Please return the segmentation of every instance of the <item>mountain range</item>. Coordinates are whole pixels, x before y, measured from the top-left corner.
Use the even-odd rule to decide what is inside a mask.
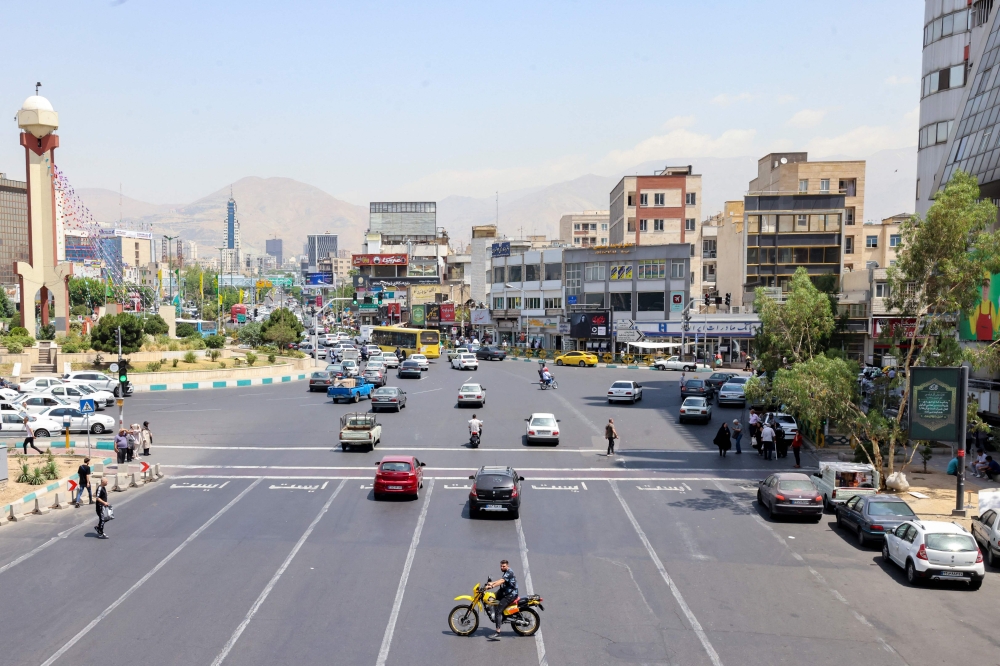
[[[262,178],[250,176],[187,204],[153,204],[121,196],[117,192],[99,188],[80,189],[78,193],[98,222],[113,224],[121,219],[150,223],[155,236],[178,235],[199,245],[199,256],[206,256],[221,245],[227,202],[231,195],[237,203],[243,246],[248,253],[262,254],[266,238],[283,238],[286,257],[300,252],[307,235],[328,232],[339,234],[341,248],[359,251],[368,222],[367,207],[345,202],[312,185],[281,177]],[[694,164],[694,171],[703,175],[703,217],[722,210],[724,201],[742,198],[756,171],[757,157],[679,158],[646,162],[610,176],[588,174],[563,182],[499,194],[499,198],[452,195],[438,201],[437,222],[458,245],[468,241],[472,225],[489,224],[499,219],[499,234],[513,238],[534,234],[557,237],[559,218],[566,213],[608,209],[610,191],[624,175],[651,173],[668,165]],[[916,169],[915,147],[880,151],[867,157],[865,217],[868,222],[913,210]]]

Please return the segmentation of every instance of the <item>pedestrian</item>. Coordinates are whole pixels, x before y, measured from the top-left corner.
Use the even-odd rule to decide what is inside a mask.
[[[108,501],[107,486],[107,479],[102,477],[96,496],[96,508],[98,519],[98,524],[96,528],[99,538],[105,539],[109,537],[104,532],[104,527],[107,521],[107,515],[106,510],[110,510],[111,506]]]
[[[803,442],[802,436],[800,432],[797,432],[793,438],[791,446],[795,461],[795,468],[801,468],[801,462],[800,455]]]
[[[78,467],[78,473],[79,483],[77,491],[77,495],[74,503],[77,508],[81,506],[82,495],[85,488],[88,495],[89,505],[94,503],[89,481],[91,473],[90,461],[90,457],[85,457],[82,464]]]
[[[121,428],[114,440],[114,445],[117,456],[117,461],[119,465],[125,464],[128,447],[128,442],[125,429]]]
[[[136,451],[139,446],[139,430],[140,428],[138,424],[131,424],[130,428],[127,430],[126,435],[128,445],[126,458],[126,462],[132,462],[134,459]]]
[[[144,421],[142,425],[141,434],[141,440],[143,451],[143,456],[147,456],[151,455],[150,450],[153,441],[153,437],[149,425],[149,421]]]
[[[761,447],[765,459],[769,460],[773,459],[775,446],[775,432],[769,422],[765,422],[761,431]]]
[[[26,432],[26,436],[23,443],[24,454],[27,455],[29,446],[40,454],[44,453],[34,445],[34,431],[30,424],[28,415],[23,418],[23,424]]]
[[[742,428],[738,419],[734,419],[732,425],[731,431],[733,444],[736,454],[741,454],[742,452],[741,448]]]
[[[679,385],[682,390],[685,385],[686,377],[685,373],[682,369],[682,373],[680,377]],[[683,391],[682,394],[683,396]]]
[[[760,418],[755,409],[751,408],[750,411],[749,422],[749,426],[752,448],[756,449],[759,455],[763,455],[763,449],[760,443]]]
[[[610,456],[614,454],[615,439],[620,438],[614,425],[613,418],[609,418],[608,424],[606,426],[606,436],[608,443],[607,456]]]
[[[773,427],[775,431],[775,443],[777,458],[783,458],[787,457],[788,447],[787,437],[783,427],[776,420]]]
[[[719,455],[724,458],[730,447],[731,432],[727,424],[723,422],[718,431],[713,441],[719,449]]]

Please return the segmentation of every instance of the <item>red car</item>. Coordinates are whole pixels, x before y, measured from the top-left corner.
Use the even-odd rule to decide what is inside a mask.
[[[374,483],[374,496],[376,500],[384,499],[387,495],[394,494],[411,495],[415,500],[422,485],[424,463],[411,456],[385,456],[378,465]]]

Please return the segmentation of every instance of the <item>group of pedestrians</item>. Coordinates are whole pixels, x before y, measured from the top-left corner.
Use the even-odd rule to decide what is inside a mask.
[[[153,438],[148,421],[144,421],[142,426],[134,423],[127,429],[121,428],[114,440],[114,447],[116,452],[118,465],[133,461],[139,448],[142,447],[142,456],[149,456]]]
[[[758,455],[767,460],[787,457],[790,448],[795,458],[795,468],[801,468],[801,450],[803,443],[802,435],[797,431],[789,443],[783,428],[779,425],[773,413],[763,420],[757,410],[750,408],[748,430],[752,447],[757,451]],[[738,419],[733,419],[731,426],[724,422],[719,429],[713,441],[718,448],[721,457],[726,457],[728,451],[735,449],[735,454],[742,454],[741,442],[743,435],[743,429]]]

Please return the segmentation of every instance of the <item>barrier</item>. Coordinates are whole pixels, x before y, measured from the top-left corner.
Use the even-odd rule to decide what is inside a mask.
[[[30,504],[21,501],[10,504],[9,520],[15,522],[26,519],[30,513],[29,508]]]
[[[44,515],[50,512],[50,508],[45,501],[40,497],[35,497],[33,504],[34,507],[31,513],[37,515]]]
[[[120,472],[116,472],[112,481],[113,483],[112,491],[117,492],[123,492],[127,490],[129,486],[128,483],[128,474]]]
[[[50,507],[58,510],[66,508],[72,504],[73,498],[73,493],[67,488],[65,489],[60,489],[53,493],[53,502]]]

